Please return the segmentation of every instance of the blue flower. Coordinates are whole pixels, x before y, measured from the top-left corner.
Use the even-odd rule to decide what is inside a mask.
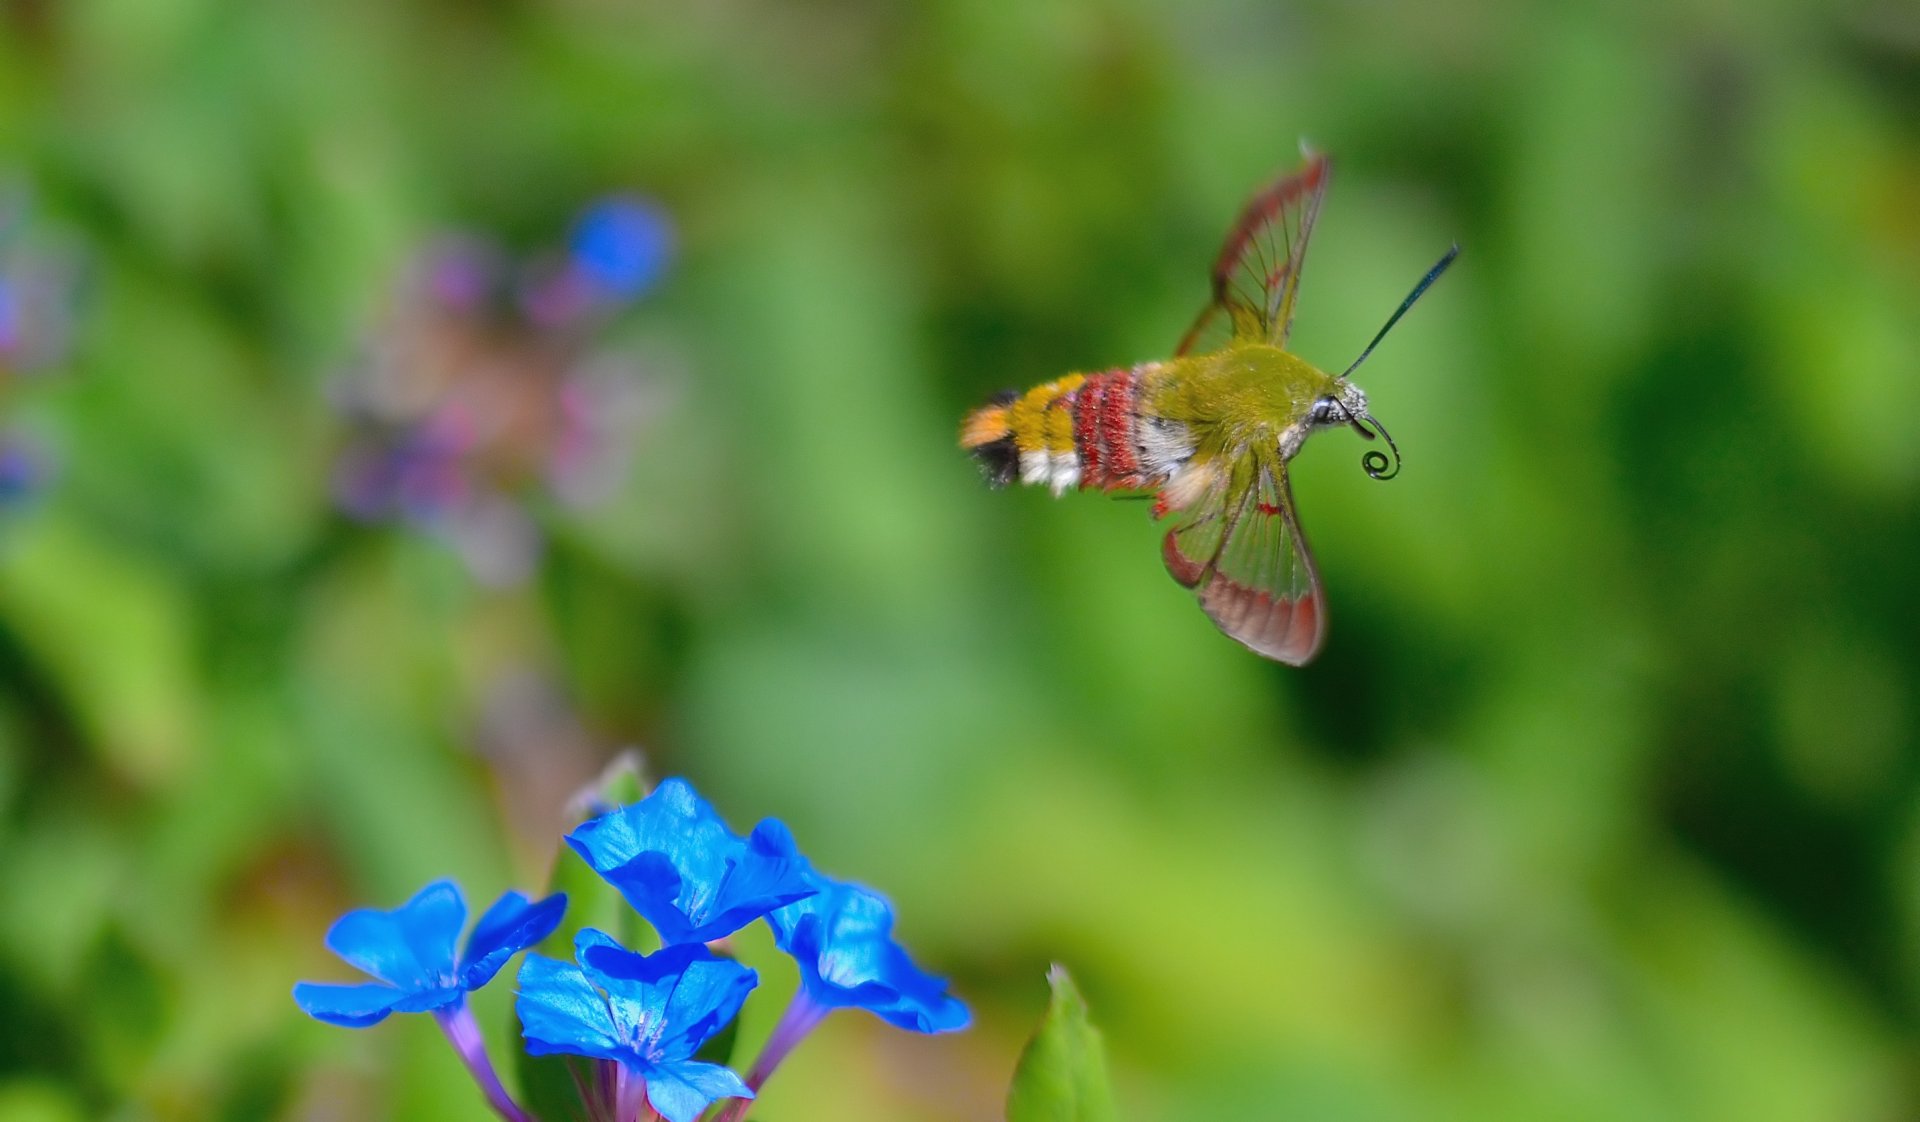
[[[343,959],[380,980],[372,983],[352,984],[297,983],[293,998],[309,1015],[327,1023],[356,1028],[374,1025],[393,1013],[439,1011],[460,1005],[466,993],[485,985],[515,953],[542,940],[557,927],[567,904],[563,893],[533,903],[518,892],[508,892],[482,915],[457,958],[456,945],[466,917],[466,905],[455,883],[443,880],[428,886],[402,906],[391,911],[360,909],[344,914],[327,933],[326,945]]]
[[[698,1049],[736,1016],[758,979],[754,971],[730,960],[717,958],[698,944],[671,946],[647,956],[628,951],[602,932],[586,928],[576,939],[577,966],[535,954],[527,956],[519,972],[517,1009],[529,1055],[570,1054],[615,1061],[645,1081],[648,1101],[669,1122],[693,1122],[714,1100],[725,1097],[752,1098],[752,1093],[730,1068],[691,1059]]]
[[[774,819],[763,820],[745,840],[733,834],[706,801],[684,780],[668,779],[643,800],[581,825],[566,837],[569,844],[655,928],[665,945],[701,943],[726,936],[774,909],[807,897],[816,890],[806,877],[806,863],[785,826]]]
[[[834,880],[816,873],[812,875],[819,893],[773,912],[768,917],[779,947],[795,959],[801,972],[803,994],[814,1004],[826,1008],[851,1007],[864,1008],[897,1027],[924,1033],[955,1031],[970,1023],[966,1006],[948,992],[946,981],[921,971],[892,937],[894,918],[888,901],[882,895],[858,885]]]
[[[615,300],[634,300],[652,286],[663,272],[671,250],[672,232],[668,221],[660,209],[631,197],[613,197],[592,205],[575,224],[569,244],[573,266],[596,290]]]

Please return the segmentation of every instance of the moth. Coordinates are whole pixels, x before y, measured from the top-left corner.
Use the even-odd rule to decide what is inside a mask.
[[[1308,151],[1303,166],[1256,192],[1231,227],[1211,272],[1211,298],[1170,359],[1088,374],[1071,374],[1021,393],[1006,392],[965,416],[959,439],[996,488],[1012,482],[1049,486],[1057,497],[1072,489],[1154,493],[1154,517],[1174,519],[1162,542],[1163,559],[1172,578],[1195,593],[1204,612],[1225,634],[1266,658],[1303,666],[1321,649],[1328,623],[1322,584],[1300,523],[1288,478],[1289,464],[1315,431],[1345,425],[1367,440],[1383,439],[1389,451],[1368,450],[1361,466],[1373,479],[1389,479],[1400,470],[1400,451],[1350,375],[1459,253],[1456,244],[1432,267],[1352,364],[1333,376],[1286,349],[1310,237],[1326,193],[1330,167],[1325,156]]]

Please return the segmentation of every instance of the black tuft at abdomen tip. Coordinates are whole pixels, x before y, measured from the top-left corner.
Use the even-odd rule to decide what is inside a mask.
[[[988,484],[996,489],[1006,487],[1014,481],[1018,472],[1018,451],[1011,436],[974,447],[969,450],[979,465]]]

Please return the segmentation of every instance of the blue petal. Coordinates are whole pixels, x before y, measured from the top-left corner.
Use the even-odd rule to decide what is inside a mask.
[[[692,1122],[714,1101],[722,1097],[754,1098],[753,1094],[735,1073],[724,1066],[698,1062],[684,1062],[655,1066],[646,1073],[646,1092],[650,1104],[668,1122]]]
[[[668,947],[649,955],[635,954],[592,931],[597,940],[589,942],[585,931],[578,947],[579,960],[587,975],[606,992],[613,1018],[623,1039],[644,1041],[643,1052],[650,1063],[670,1063],[687,1060],[710,1038],[735,1017],[759,979],[754,971],[730,959],[717,958],[697,943]]]
[[[343,959],[374,977],[407,991],[424,991],[442,988],[454,979],[455,949],[465,918],[465,905],[457,886],[445,880],[429,885],[402,906],[394,910],[358,909],[344,914],[329,930],[325,944]]]
[[[810,894],[804,864],[784,827],[773,821],[762,823],[748,840],[733,835],[714,811],[684,780],[668,779],[643,801],[583,824],[568,836],[568,843],[654,926],[666,945],[706,942],[725,936],[779,906]]]
[[[574,266],[596,286],[615,298],[632,299],[641,294],[659,278],[671,249],[671,228],[661,210],[629,197],[604,200],[587,211],[576,224],[570,244]]]
[[[669,992],[664,1011],[668,1028],[659,1043],[660,1054],[667,1059],[684,1059],[693,1055],[710,1039],[736,1018],[759,979],[756,971],[730,959],[710,957],[690,963],[678,984]]]
[[[645,852],[639,854],[615,872],[603,872],[603,876],[656,930],[667,945],[699,941],[690,937],[695,925],[678,903],[688,892],[685,880],[673,859],[663,852]],[[693,879],[697,882],[702,874],[696,872]]]
[[[564,894],[556,894],[533,904],[519,892],[508,892],[483,914],[468,939],[460,967],[460,984],[469,991],[484,986],[514,954],[545,939],[558,925],[564,913],[567,901]]]
[[[570,1054],[634,1063],[637,1057],[623,1045],[606,1001],[580,967],[532,953],[524,959],[517,978],[518,990],[516,1008],[529,1055]]]
[[[293,988],[293,999],[307,1014],[323,1022],[344,1027],[361,1028],[377,1024],[394,1011],[394,1005],[403,995],[403,991],[381,983],[347,985],[301,982]]]
[[[627,949],[606,932],[593,928],[583,928],[575,935],[575,948],[576,960],[584,962],[590,949],[603,947],[612,949],[638,958],[642,956]]]
[[[629,950],[604,931],[584,927],[575,937],[576,960],[595,984],[603,988],[624,983],[656,983],[676,974],[698,955],[709,954],[701,944],[684,944],[664,948],[649,955]]]
[[[708,929],[730,933],[778,908],[813,895],[818,888],[809,881],[809,869],[786,825],[774,819],[765,819],[756,826],[725,876],[709,907]],[[701,941],[718,937],[706,934]]]
[[[964,1028],[969,1019],[965,1005],[948,993],[946,982],[919,969],[892,938],[893,914],[885,897],[866,888],[815,874],[820,894],[780,909],[768,917],[778,945],[797,960],[806,994],[823,1006],[864,1008],[895,1026],[918,1032],[943,1032]]]
[[[669,778],[642,801],[586,822],[567,835],[567,841],[593,869],[620,891],[630,904],[657,929],[668,943],[689,941],[678,937],[690,926],[675,902],[682,894],[682,869],[700,877],[717,874],[730,834],[711,809],[684,781]]]
[[[860,1005],[888,1023],[906,1030],[923,1033],[937,1033],[964,1030],[970,1023],[970,1015],[966,1005],[951,994],[944,979],[920,971],[896,944],[892,952],[893,963],[891,969],[894,991],[890,999],[868,998]]]

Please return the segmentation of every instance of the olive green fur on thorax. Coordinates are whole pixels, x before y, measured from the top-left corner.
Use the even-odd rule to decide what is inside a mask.
[[[1334,391],[1336,379],[1291,353],[1265,343],[1245,342],[1203,355],[1179,358],[1162,363],[1149,375],[1143,395],[1151,414],[1188,425],[1193,434],[1198,453],[1211,454],[1273,442],[1281,432],[1306,418],[1315,399]]]

